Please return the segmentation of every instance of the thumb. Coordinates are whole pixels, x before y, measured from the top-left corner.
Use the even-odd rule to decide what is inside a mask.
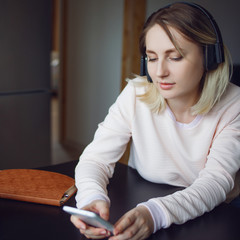
[[[108,220],[109,218],[109,208],[107,204],[105,203],[103,204],[102,205],[99,210],[99,214],[101,218],[102,217],[104,220]]]

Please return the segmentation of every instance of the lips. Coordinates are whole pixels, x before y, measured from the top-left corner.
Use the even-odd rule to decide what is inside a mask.
[[[174,88],[172,87],[176,84],[174,83],[169,83],[163,82],[159,82],[160,88],[164,90],[168,90],[172,88]]]

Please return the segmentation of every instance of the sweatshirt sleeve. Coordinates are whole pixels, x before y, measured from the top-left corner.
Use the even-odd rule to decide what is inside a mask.
[[[80,157],[80,160],[75,170],[75,178],[78,191],[76,198],[78,208],[82,207],[94,199],[104,199],[110,203],[110,201],[107,195],[107,191],[106,187],[109,181],[108,179],[112,177],[114,170],[115,164],[122,156],[131,137],[131,124],[134,117],[135,97],[135,90],[133,84],[129,83],[119,96],[114,104],[110,107],[109,112],[104,121],[99,124],[93,140],[86,148]]]
[[[206,212],[208,212],[221,203],[226,200],[227,195],[234,187],[234,179],[240,167],[240,153],[239,149],[240,137],[240,116],[239,114],[219,132],[213,141],[208,156],[206,164],[204,169],[200,171],[198,178],[190,186],[185,189],[164,197],[151,199],[145,203],[154,218],[155,226],[155,231],[160,229],[169,227],[172,223],[181,224],[189,220],[200,216]],[[164,221],[157,219],[161,215]],[[159,214],[154,210],[155,209],[159,209]]]

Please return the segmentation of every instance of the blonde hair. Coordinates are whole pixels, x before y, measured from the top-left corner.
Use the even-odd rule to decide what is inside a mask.
[[[206,16],[196,9],[185,4],[177,3],[170,7],[157,12],[152,15],[146,23],[140,38],[140,50],[142,55],[145,55],[146,48],[145,41],[146,35],[149,29],[156,24],[159,24],[165,31],[176,48],[176,49],[180,48],[168,28],[172,27],[180,32],[187,39],[205,48],[206,44],[215,44],[216,40],[215,32],[214,31]],[[201,94],[198,101],[191,109],[193,115],[208,113],[216,103],[220,100],[228,85],[230,77],[232,73],[232,63],[230,54],[225,45],[224,48],[225,62],[219,64],[216,70],[206,71],[201,81]],[[161,95],[156,87],[153,83],[149,83],[146,78],[142,83],[136,83],[145,87],[146,90],[144,94],[138,95],[141,101],[142,101],[148,105],[152,112],[159,113],[166,108],[166,101]]]

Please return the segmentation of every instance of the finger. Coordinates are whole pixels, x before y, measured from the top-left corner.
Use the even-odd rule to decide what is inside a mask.
[[[129,239],[134,240],[145,239],[151,234],[148,230],[147,226],[139,225],[137,224],[139,223],[135,223],[132,225],[124,231],[115,236],[110,237],[109,240],[127,240]]]
[[[135,216],[130,213],[125,214],[121,219],[120,217],[120,220],[115,224],[114,231],[114,235],[118,235],[118,234],[123,232],[126,229],[132,225],[135,221]]]
[[[144,239],[146,238],[152,233],[153,229],[153,225],[151,221],[152,219],[150,214],[148,214],[148,209],[147,212],[145,207],[139,207],[132,210],[127,213],[116,223],[114,233],[115,236],[110,238],[111,240],[136,239]]]
[[[76,228],[85,230],[87,226],[85,223],[75,216],[73,215],[71,215],[70,219],[73,224],[74,224]]]
[[[103,238],[109,236],[110,236],[110,232],[104,229],[100,228],[95,228],[88,225],[75,216],[73,214],[71,217],[71,222],[79,229],[81,233],[92,238]]]
[[[99,213],[100,217],[101,217],[106,220],[110,219],[109,218],[109,210],[108,206],[104,206],[101,208],[100,209]]]
[[[91,204],[84,207],[83,209],[91,211],[96,213],[100,215],[103,219],[108,220],[109,218],[109,206],[107,202],[100,200],[98,200],[91,203]]]
[[[110,236],[110,232],[104,229],[98,228],[96,228],[88,226],[85,230],[81,229],[80,228],[80,232],[86,236],[87,238],[98,239],[105,238]]]
[[[93,211],[97,211],[100,216],[101,217],[106,220],[110,219],[109,218],[109,208],[108,204],[104,201],[98,201],[94,207]]]
[[[109,240],[125,240],[129,239],[133,240],[136,239],[140,239],[142,238],[138,238],[137,235],[141,236],[141,234],[138,234],[139,230],[135,225],[132,225],[129,227],[124,231],[116,236],[111,237]]]

